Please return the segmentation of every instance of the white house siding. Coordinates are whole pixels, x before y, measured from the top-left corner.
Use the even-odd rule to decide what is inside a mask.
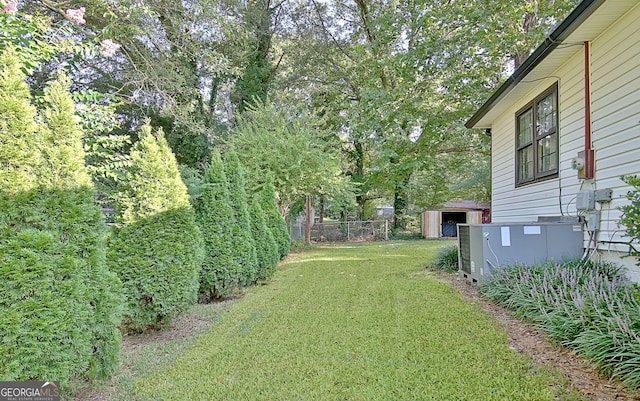
[[[627,203],[625,196],[629,189],[619,177],[626,174],[640,174],[640,32],[637,28],[640,17],[640,5],[638,5],[592,42],[591,51],[592,132],[593,146],[596,151],[595,179],[590,183],[598,189],[609,188],[613,190],[613,201],[603,205],[601,230],[598,236],[599,246],[604,257],[619,261],[617,250],[625,252],[628,247],[611,242],[628,241],[629,237],[624,237],[624,227],[619,226],[620,211],[619,207]],[[621,261],[630,268],[629,275],[636,281],[640,282],[640,270],[635,266],[633,258],[626,258]]]
[[[492,221],[496,223],[535,221],[540,216],[576,215],[575,198],[580,189],[613,189],[613,202],[602,204],[602,222],[597,244],[602,257],[626,264],[632,279],[640,283],[640,272],[633,258],[620,259],[618,251],[626,251],[628,247],[611,242],[628,241],[618,224],[620,216],[619,207],[626,204],[624,196],[629,189],[619,178],[625,174],[640,174],[640,31],[637,26],[640,16],[640,5],[635,7],[590,44],[591,56],[592,143],[596,153],[595,180],[577,180],[577,172],[571,169],[571,161],[584,146],[584,52],[577,46],[577,53],[545,80],[527,83],[526,76],[520,85],[530,86],[528,94],[516,100],[510,110],[492,122]],[[515,188],[515,113],[554,83],[558,81],[559,93],[560,170],[558,178]]]

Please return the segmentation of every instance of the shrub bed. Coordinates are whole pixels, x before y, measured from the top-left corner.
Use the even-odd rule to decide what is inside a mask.
[[[581,354],[593,362],[599,370],[619,380],[634,389],[640,388],[640,305],[638,301],[638,290],[624,275],[620,267],[606,263],[572,261],[559,264],[551,262],[533,267],[518,265],[504,267],[480,285],[481,292],[495,301],[513,311],[519,316],[532,321],[550,336],[563,344],[574,348]]]

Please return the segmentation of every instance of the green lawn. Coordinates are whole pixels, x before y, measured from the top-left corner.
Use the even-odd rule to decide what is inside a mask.
[[[423,268],[433,260],[437,248],[443,246],[443,242],[407,241],[324,246],[289,256],[280,266],[274,278],[266,285],[252,288],[225,313],[219,321],[179,358],[162,370],[140,378],[134,383],[135,399],[142,400],[367,400],[474,400],[554,400],[555,383],[552,378],[537,371],[507,346],[505,334],[477,307],[466,300],[438,275]]]

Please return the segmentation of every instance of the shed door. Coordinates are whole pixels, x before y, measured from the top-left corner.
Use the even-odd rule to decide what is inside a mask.
[[[467,214],[467,223],[470,224],[479,224],[483,223],[482,215],[482,211],[468,211]]]
[[[422,233],[424,237],[428,239],[433,238],[440,238],[440,211],[425,211],[422,215]]]
[[[441,215],[442,222],[441,237],[457,237],[457,224],[463,223],[461,224],[467,223],[467,213],[464,211],[443,211]]]

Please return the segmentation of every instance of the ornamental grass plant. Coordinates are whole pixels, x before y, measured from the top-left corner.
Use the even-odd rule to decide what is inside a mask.
[[[435,265],[436,268],[450,273],[458,270],[458,249],[457,245],[449,245],[439,249],[436,256]]]
[[[519,316],[532,321],[553,338],[574,349],[593,362],[598,369],[634,389],[640,388],[640,305],[638,301],[638,290],[624,275],[621,267],[609,263],[573,260],[561,263],[549,262],[538,266],[511,265],[497,271],[480,286],[481,291],[490,298],[513,311]]]

